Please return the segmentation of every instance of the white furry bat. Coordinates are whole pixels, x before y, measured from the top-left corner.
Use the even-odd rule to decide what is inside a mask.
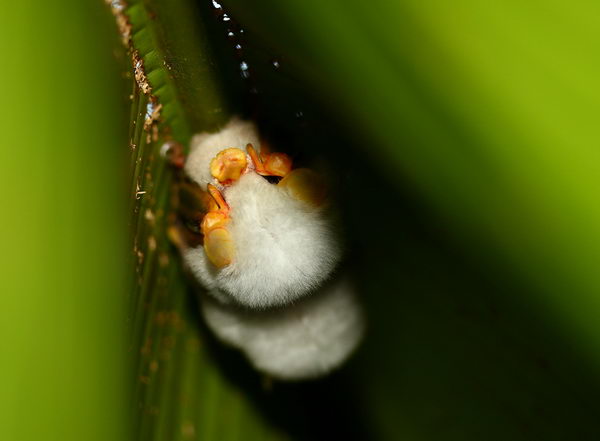
[[[331,370],[343,362],[359,342],[364,326],[363,316],[351,286],[346,280],[339,279],[327,282],[341,257],[339,242],[327,212],[327,201],[318,175],[307,169],[293,169],[290,158],[286,154],[269,152],[261,144],[254,123],[234,119],[218,133],[196,135],[192,141],[191,150],[185,165],[185,172],[205,193],[207,211],[200,224],[204,245],[185,249],[183,253],[186,264],[213,298],[203,300],[203,311],[208,325],[220,339],[242,350],[257,368],[278,378],[293,379],[313,377]],[[278,184],[270,183],[264,176],[275,176],[281,178]]]

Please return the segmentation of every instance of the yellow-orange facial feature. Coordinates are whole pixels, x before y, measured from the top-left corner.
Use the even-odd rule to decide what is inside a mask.
[[[211,230],[204,239],[204,249],[208,259],[216,268],[222,268],[232,263],[235,252],[235,248],[232,237],[227,229],[222,227]]]
[[[257,173],[263,176],[274,176],[283,177],[290,173],[292,166],[292,161],[290,157],[283,153],[277,153],[264,154],[261,152],[260,158],[251,143],[247,145],[247,150],[254,164]]]
[[[283,178],[278,184],[278,186],[287,188],[291,195],[295,198],[316,207],[323,205],[326,201],[327,195],[327,187],[321,177],[315,172],[306,168],[300,168],[292,171]]]
[[[230,208],[217,188],[210,184],[208,184],[208,192],[213,200],[211,211],[207,212],[201,224],[201,229],[204,239],[204,250],[210,262],[218,268],[222,268],[230,264],[233,260],[235,253],[235,247],[227,226],[230,221],[229,213]]]
[[[239,179],[247,167],[247,161],[245,152],[237,148],[228,148],[218,153],[212,161],[211,160],[210,169],[211,175],[215,178],[222,184],[228,184]]]

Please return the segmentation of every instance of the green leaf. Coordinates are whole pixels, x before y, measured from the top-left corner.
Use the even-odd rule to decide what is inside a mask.
[[[117,44],[102,4],[68,1],[59,4],[27,1],[3,3],[0,18],[0,35],[2,102],[0,107],[2,204],[0,270],[0,439],[25,441],[130,440],[129,365],[126,348],[127,243],[123,225],[125,214],[123,146],[118,143],[125,137],[123,98],[116,61],[111,51]]]

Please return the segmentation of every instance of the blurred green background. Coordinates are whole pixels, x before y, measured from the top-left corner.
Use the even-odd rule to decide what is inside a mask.
[[[0,440],[334,439],[429,440],[596,440],[599,436],[600,328],[597,321],[600,293],[600,182],[598,56],[600,4],[585,1],[565,2],[378,1],[228,2],[136,0],[112,3],[132,24],[132,49],[139,50],[155,97],[164,105],[154,141],[142,130],[150,97],[136,89],[130,57],[122,46],[109,5],[93,0],[45,4],[29,1],[4,5],[0,19],[2,156],[0,178],[3,188],[0,326]],[[368,338],[354,359],[340,372],[314,383],[266,387],[240,356],[215,344],[198,318],[193,292],[165,235],[173,176],[159,152],[164,140],[186,143],[192,133],[217,127],[234,112],[254,116],[266,132],[302,161],[321,156],[336,172],[350,264],[360,285],[370,322]]]
[[[104,5],[93,2],[66,1],[59,4],[26,1],[3,3],[0,15],[0,37],[2,100],[0,119],[2,154],[0,177],[2,188],[0,322],[0,438],[8,440],[127,440],[130,411],[126,352],[127,234],[126,195],[122,190],[127,176],[122,146],[126,133],[125,92],[120,79],[121,71],[112,53],[118,42]]]

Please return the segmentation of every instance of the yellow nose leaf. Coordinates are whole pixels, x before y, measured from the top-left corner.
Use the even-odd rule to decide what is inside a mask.
[[[217,179],[221,183],[225,183],[238,180],[246,168],[247,164],[246,154],[242,150],[235,148],[228,148],[218,153],[212,161],[211,160],[210,169],[211,175]]]

